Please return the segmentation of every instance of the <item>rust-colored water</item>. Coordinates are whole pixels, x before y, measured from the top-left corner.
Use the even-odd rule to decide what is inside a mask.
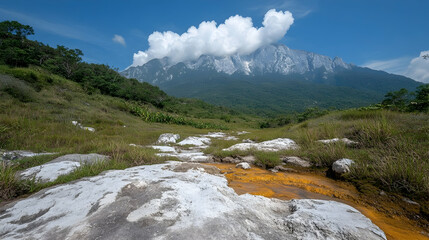
[[[247,170],[237,168],[232,164],[210,164],[219,168],[225,175],[228,180],[229,186],[233,188],[238,194],[251,193],[249,194],[260,195],[271,198],[277,198],[286,200],[295,199],[304,199],[308,198],[340,201],[356,208],[384,231],[388,239],[410,239],[417,240],[424,239],[428,240],[428,237],[420,233],[427,230],[418,227],[416,223],[403,216],[387,213],[384,209],[391,209],[391,212],[396,212],[403,208],[389,201],[383,202],[383,206],[375,207],[379,201],[374,201],[363,196],[357,191],[353,185],[344,182],[332,180],[321,175],[306,173],[273,173],[264,169],[254,168]]]

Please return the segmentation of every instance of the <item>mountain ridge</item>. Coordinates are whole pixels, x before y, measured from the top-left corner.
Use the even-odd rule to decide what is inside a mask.
[[[218,57],[203,55],[196,60],[174,63],[167,58],[159,59],[154,59],[141,66],[129,68],[121,73],[124,77],[133,78],[156,85],[169,94],[177,97],[198,98],[213,104],[227,106],[241,111],[244,106],[248,110],[244,112],[270,116],[297,111],[303,111],[309,107],[332,108],[343,108],[364,106],[381,101],[387,92],[405,88],[412,91],[421,84],[409,78],[361,67],[346,63],[339,57],[332,58],[327,56],[301,50],[294,50],[280,44],[274,44],[263,47],[248,55],[241,55],[237,54],[224,57]],[[255,96],[259,102],[255,102]],[[236,97],[242,99],[237,101]]]

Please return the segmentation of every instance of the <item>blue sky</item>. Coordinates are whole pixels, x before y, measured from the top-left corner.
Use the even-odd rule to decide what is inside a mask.
[[[264,16],[269,9],[286,10],[292,12],[295,20],[286,35],[278,41],[292,48],[315,52],[333,57],[338,55],[347,62],[407,75],[406,71],[411,61],[423,51],[429,50],[428,12],[429,1],[423,0],[304,0],[228,1],[219,0],[213,1],[162,1],[125,1],[67,0],[55,1],[1,0],[0,5],[0,20],[16,20],[33,26],[36,33],[32,38],[53,46],[59,44],[83,50],[85,61],[106,64],[122,70],[133,63],[133,54],[140,50],[145,51],[148,47],[148,36],[155,31],[172,31],[182,35],[191,26],[198,26],[201,22],[214,20],[219,24],[229,17],[237,14],[244,17],[251,17],[255,27],[261,27]]]

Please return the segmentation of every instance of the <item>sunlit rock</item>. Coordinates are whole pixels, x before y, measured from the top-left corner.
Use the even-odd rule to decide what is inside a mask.
[[[91,164],[109,159],[109,157],[104,155],[97,154],[91,153],[93,154],[70,154],[59,157],[42,165],[29,168],[18,173],[18,177],[21,179],[34,179],[38,182],[47,182],[56,180],[60,175],[64,175],[69,174],[77,168],[84,164]]]
[[[354,165],[354,161],[350,159],[343,158],[336,161],[332,164],[332,169],[335,173],[340,174],[346,173],[350,171],[350,168],[353,163]]]
[[[244,162],[240,162],[242,163],[238,163],[236,166],[237,168],[241,168],[247,170],[245,169],[249,169],[252,167],[248,164],[250,163]]]
[[[163,133],[165,134],[161,134],[157,141],[158,144],[162,144],[175,143],[180,139],[180,135],[179,134],[167,133]]]
[[[367,218],[354,208],[338,202],[319,200],[297,200],[287,201],[246,194],[238,195],[229,185],[224,176],[211,174],[213,167],[194,165],[188,163],[170,162],[172,163],[141,166],[120,170],[107,171],[99,175],[45,189],[24,199],[17,200],[0,208],[0,239],[48,239],[90,239],[232,239],[306,239],[386,239],[384,233]]]
[[[286,138],[280,138],[272,140],[271,140],[258,143],[242,143],[236,144],[228,148],[222,150],[225,151],[232,151],[236,150],[245,151],[252,149],[254,149],[258,151],[277,151],[293,149],[297,148],[298,146],[293,140]]]

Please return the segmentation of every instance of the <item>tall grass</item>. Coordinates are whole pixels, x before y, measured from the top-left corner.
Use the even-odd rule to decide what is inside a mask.
[[[148,108],[141,107],[136,104],[125,104],[131,113],[139,117],[143,120],[147,122],[154,122],[172,124],[182,125],[186,125],[201,129],[212,129],[229,130],[226,126],[215,124],[214,123],[200,122],[193,121],[180,116],[173,116],[169,114],[157,111],[155,112],[150,111]]]

